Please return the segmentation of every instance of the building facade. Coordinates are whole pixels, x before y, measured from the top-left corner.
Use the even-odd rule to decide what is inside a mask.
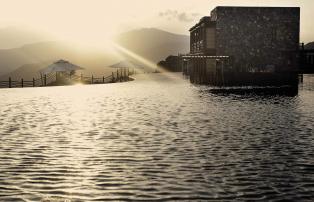
[[[203,17],[199,22],[190,29],[190,54],[184,56],[184,60],[183,69],[185,73],[190,75],[191,82],[200,83],[209,83],[229,72],[241,74],[250,73],[261,73],[292,72],[297,71],[298,67],[299,36],[300,30],[300,8],[296,7],[217,7],[212,11],[210,16]]]

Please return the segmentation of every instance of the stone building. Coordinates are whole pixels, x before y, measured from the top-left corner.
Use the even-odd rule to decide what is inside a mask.
[[[300,22],[300,8],[296,7],[216,7],[209,16],[204,17],[195,25],[190,30],[190,54],[184,56],[183,69],[185,73],[190,75],[191,81],[197,83],[208,83],[214,79],[218,79],[217,74],[222,75],[228,72],[238,73],[242,73],[242,77],[246,73],[260,73],[293,72],[298,70],[298,61]]]

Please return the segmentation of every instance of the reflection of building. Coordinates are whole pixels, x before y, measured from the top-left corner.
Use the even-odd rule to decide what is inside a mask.
[[[296,7],[217,7],[211,12],[211,16],[204,17],[195,25],[190,30],[190,54],[184,56],[183,71],[190,76],[191,81],[197,83],[210,83],[213,79],[219,79],[223,74],[228,78],[227,72],[240,73],[241,71],[242,76],[246,74],[259,73],[292,72],[298,69],[299,29],[300,9]]]
[[[157,65],[159,68],[162,68],[168,71],[177,72],[181,72],[182,70],[182,60],[181,56],[175,56],[171,55],[169,56],[164,60],[159,62]]]

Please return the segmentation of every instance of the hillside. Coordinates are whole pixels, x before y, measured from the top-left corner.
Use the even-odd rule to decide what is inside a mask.
[[[134,30],[121,34],[115,38],[116,42],[125,48],[155,63],[165,58],[170,55],[176,55],[179,53],[185,53],[189,52],[189,36],[175,34],[161,30],[153,28],[145,28],[143,29]]]
[[[309,42],[311,43],[307,43],[305,46],[305,49],[314,49],[314,42]]]
[[[109,65],[116,61],[108,53],[104,53],[97,51],[93,51],[82,48],[77,46],[65,45],[65,43],[59,42],[42,42],[38,43],[26,45],[20,48],[3,50],[0,50],[0,75],[11,75],[12,77],[16,77],[15,73],[19,71],[19,75],[23,75],[23,71],[24,71],[28,68],[35,70],[37,66],[39,66],[42,64],[49,64],[57,60],[62,59],[68,60],[75,64],[78,64],[86,69],[85,73],[95,72],[95,74],[101,73],[106,65]],[[30,70],[24,74],[26,75],[31,74]],[[39,72],[33,72],[34,76]]]
[[[8,80],[8,79],[10,76],[12,80],[19,80],[22,78],[25,80],[32,80],[32,78],[40,78],[39,70],[45,67],[50,64],[47,62],[42,62],[44,63],[39,63],[22,65],[22,66],[12,72],[9,73],[1,76],[0,79],[1,80]]]
[[[5,74],[11,72],[15,70],[19,67],[23,65],[28,64],[40,63],[43,61],[54,60],[61,56],[65,56],[70,55],[66,52],[68,52],[68,48],[57,42],[42,42],[33,44],[25,45],[19,48],[9,49],[4,49],[0,50],[0,75]]]

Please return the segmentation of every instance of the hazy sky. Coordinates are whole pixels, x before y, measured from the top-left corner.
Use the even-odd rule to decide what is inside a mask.
[[[306,42],[314,40],[314,34],[312,33],[314,22],[314,0],[0,0],[0,27],[15,26],[21,26],[49,33],[64,39],[83,41],[87,43],[97,43],[102,39],[114,34],[120,32],[135,28],[148,27],[154,27],[177,33],[188,34],[188,29],[199,20],[201,16],[208,15],[213,8],[219,5],[270,6],[297,6],[301,7],[301,40]]]

